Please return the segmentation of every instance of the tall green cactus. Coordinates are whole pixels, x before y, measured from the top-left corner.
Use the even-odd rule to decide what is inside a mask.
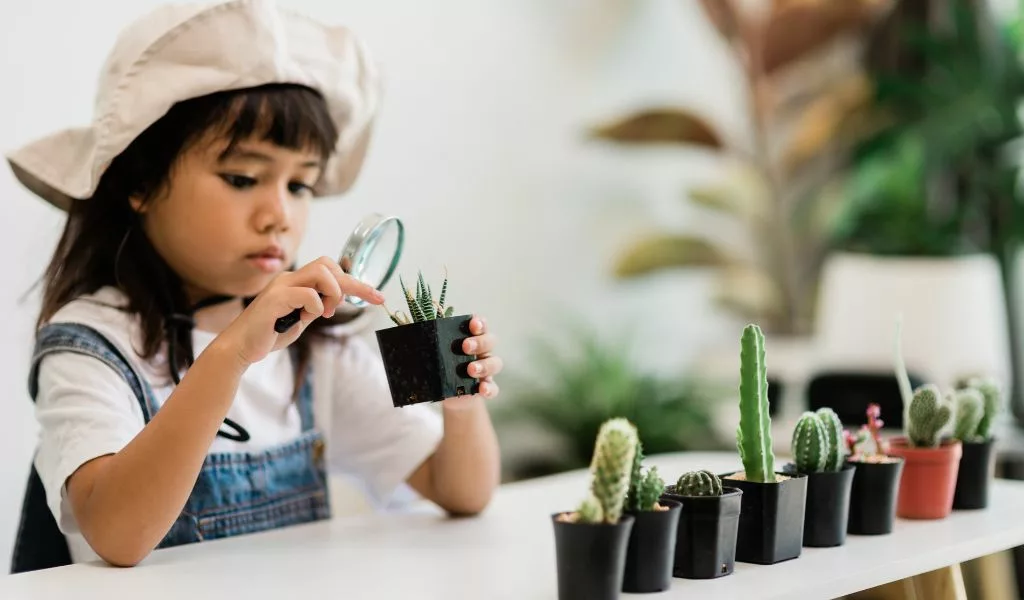
[[[957,390],[954,394],[956,409],[956,413],[954,429],[954,437],[959,440],[969,442],[975,441],[979,425],[984,415],[984,397],[978,389],[968,387],[964,389]]]
[[[843,423],[833,409],[823,406],[816,411],[816,416],[822,421],[827,437],[828,451],[824,470],[830,472],[837,472],[842,469],[846,456],[846,448]]]
[[[642,441],[638,439],[631,470],[629,487],[625,502],[627,510],[635,512],[641,510],[640,503],[639,488],[642,476],[641,471],[642,463],[644,458]]]
[[[683,496],[719,496],[723,493],[721,480],[717,475],[706,470],[698,470],[685,473],[679,477],[673,493]]]
[[[897,319],[895,359],[898,380],[904,405],[908,407],[906,419],[906,434],[912,447],[938,447],[940,440],[938,436],[953,416],[952,403],[944,396],[935,384],[926,384],[912,391],[902,352],[901,341],[902,319]]]
[[[765,356],[764,336],[760,328],[755,324],[749,324],[744,330],[741,341],[740,421],[737,430],[737,445],[744,468],[746,480],[754,482],[775,482],[774,456],[767,390],[767,374],[764,360]]]
[[[991,429],[995,418],[1002,409],[1002,395],[1000,386],[995,380],[990,378],[977,377],[969,380],[968,385],[980,392],[983,398],[983,407],[982,416],[976,428],[975,435],[977,440],[986,440],[990,438],[992,433]]]
[[[590,468],[591,484],[590,492],[600,505],[603,522],[613,524],[618,523],[629,487],[633,463],[637,447],[638,437],[636,429],[626,418],[613,418],[604,422],[598,432]],[[580,521],[587,517],[580,512]]]

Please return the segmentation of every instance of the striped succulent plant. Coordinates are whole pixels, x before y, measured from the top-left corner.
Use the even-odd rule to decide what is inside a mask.
[[[438,301],[435,302],[431,288],[425,281],[422,272],[418,272],[415,294],[407,287],[401,277],[399,277],[401,288],[409,309],[409,315],[400,310],[394,313],[387,311],[392,321],[398,325],[403,325],[450,317],[454,312],[454,306],[445,307],[445,301],[447,293],[448,277],[446,269]]]

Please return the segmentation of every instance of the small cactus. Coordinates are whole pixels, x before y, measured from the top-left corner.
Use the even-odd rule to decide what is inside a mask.
[[[598,432],[590,468],[591,482],[590,494],[596,499],[601,508],[601,517],[605,523],[614,524],[619,522],[630,483],[633,463],[637,447],[638,439],[636,428],[625,418],[613,418],[604,422]]]
[[[683,496],[718,496],[722,495],[722,483],[720,478],[716,475],[706,470],[687,472],[680,476],[675,487],[674,493]]]
[[[400,275],[399,280],[402,292],[409,309],[409,316],[400,311],[393,313],[384,307],[392,321],[398,325],[406,325],[411,323],[451,317],[454,312],[454,307],[444,307],[448,284],[448,275],[446,269],[439,299],[435,303],[430,286],[426,284],[422,272],[418,272],[416,290],[415,295],[408,289]]]
[[[977,431],[984,414],[984,398],[979,390],[970,387],[958,390],[953,394],[956,407],[956,416],[953,436],[957,439],[963,441],[974,441],[977,435]]]
[[[828,452],[824,469],[829,472],[836,472],[842,469],[846,455],[843,440],[844,429],[840,419],[833,409],[826,407],[821,407],[816,412],[816,416],[822,421],[828,440]]]
[[[876,403],[870,403],[867,408],[866,412],[868,423],[862,426],[856,434],[846,431],[844,433],[847,449],[851,456],[851,460],[859,461],[875,459],[888,454],[888,448],[881,436],[880,431],[884,424],[880,416],[880,406]],[[871,444],[867,445],[870,439]]]
[[[830,451],[828,446],[829,438],[823,423],[814,412],[804,411],[794,428],[791,445],[797,470],[802,473],[814,473],[824,471]]]
[[[767,390],[767,374],[764,361],[765,353],[763,333],[756,324],[750,324],[744,330],[741,340],[740,422],[737,428],[737,445],[744,468],[746,481],[761,482],[775,481],[774,460]]]
[[[938,387],[932,384],[925,384],[914,391],[908,415],[907,434],[912,445],[916,447],[938,447],[940,440],[939,434],[949,422],[952,416],[952,409],[950,401],[942,395]]]
[[[637,486],[636,499],[636,510],[641,511],[650,511],[654,510],[660,497],[665,490],[665,483],[659,474],[656,466],[652,466],[646,470],[639,480]]]
[[[587,523],[598,523],[604,520],[603,510],[599,501],[591,494],[583,500],[577,509],[577,521]]]
[[[1002,408],[1002,396],[1000,386],[993,378],[973,377],[966,381],[967,387],[977,390],[983,398],[981,418],[975,429],[973,438],[976,442],[990,439],[992,426],[995,418]]]
[[[631,470],[629,488],[625,503],[628,510],[634,512],[640,511],[640,499],[639,488],[642,477],[641,470],[643,459],[644,458],[642,441],[638,439]]]

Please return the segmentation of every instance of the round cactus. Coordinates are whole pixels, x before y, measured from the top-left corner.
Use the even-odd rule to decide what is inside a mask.
[[[809,473],[820,472],[824,470],[828,456],[828,437],[823,423],[814,412],[805,411],[799,419],[794,429],[791,443],[797,470],[802,473]]]
[[[824,471],[837,472],[842,468],[846,454],[845,449],[843,424],[833,409],[826,407],[821,407],[815,413],[824,426],[827,439],[828,451]]]
[[[717,475],[706,470],[686,472],[679,478],[675,487],[675,493],[682,496],[720,496],[722,493],[722,485],[721,480]]]
[[[952,418],[952,410],[950,401],[942,395],[938,387],[933,384],[925,384],[914,391],[908,414],[907,434],[912,445],[918,447],[937,447],[939,443],[939,434]]]

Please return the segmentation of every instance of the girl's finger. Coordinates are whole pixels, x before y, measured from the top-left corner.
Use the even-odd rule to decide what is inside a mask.
[[[384,301],[384,295],[372,286],[356,279],[346,273],[338,263],[326,257],[322,257],[319,261],[330,270],[339,284],[340,288],[345,295],[353,295],[373,304],[382,304]]]
[[[476,355],[482,358],[489,352],[493,350],[497,342],[497,337],[493,334],[486,333],[478,336],[466,338],[463,343],[463,351],[467,354]]]
[[[497,396],[499,392],[499,386],[490,378],[483,380],[478,387],[478,393],[485,398],[493,398]]]
[[[486,323],[484,318],[479,316],[475,316],[471,318],[469,326],[470,333],[474,335],[480,335],[486,332]]]
[[[277,312],[277,317],[283,316],[295,309],[302,309],[300,319],[303,325],[324,314],[324,306],[323,301],[318,293],[313,289],[309,287],[289,287],[284,290],[283,299],[284,305]]]
[[[470,376],[478,379],[496,375],[502,371],[503,367],[503,362],[501,358],[497,356],[493,356],[471,362],[468,367],[468,372]]]

